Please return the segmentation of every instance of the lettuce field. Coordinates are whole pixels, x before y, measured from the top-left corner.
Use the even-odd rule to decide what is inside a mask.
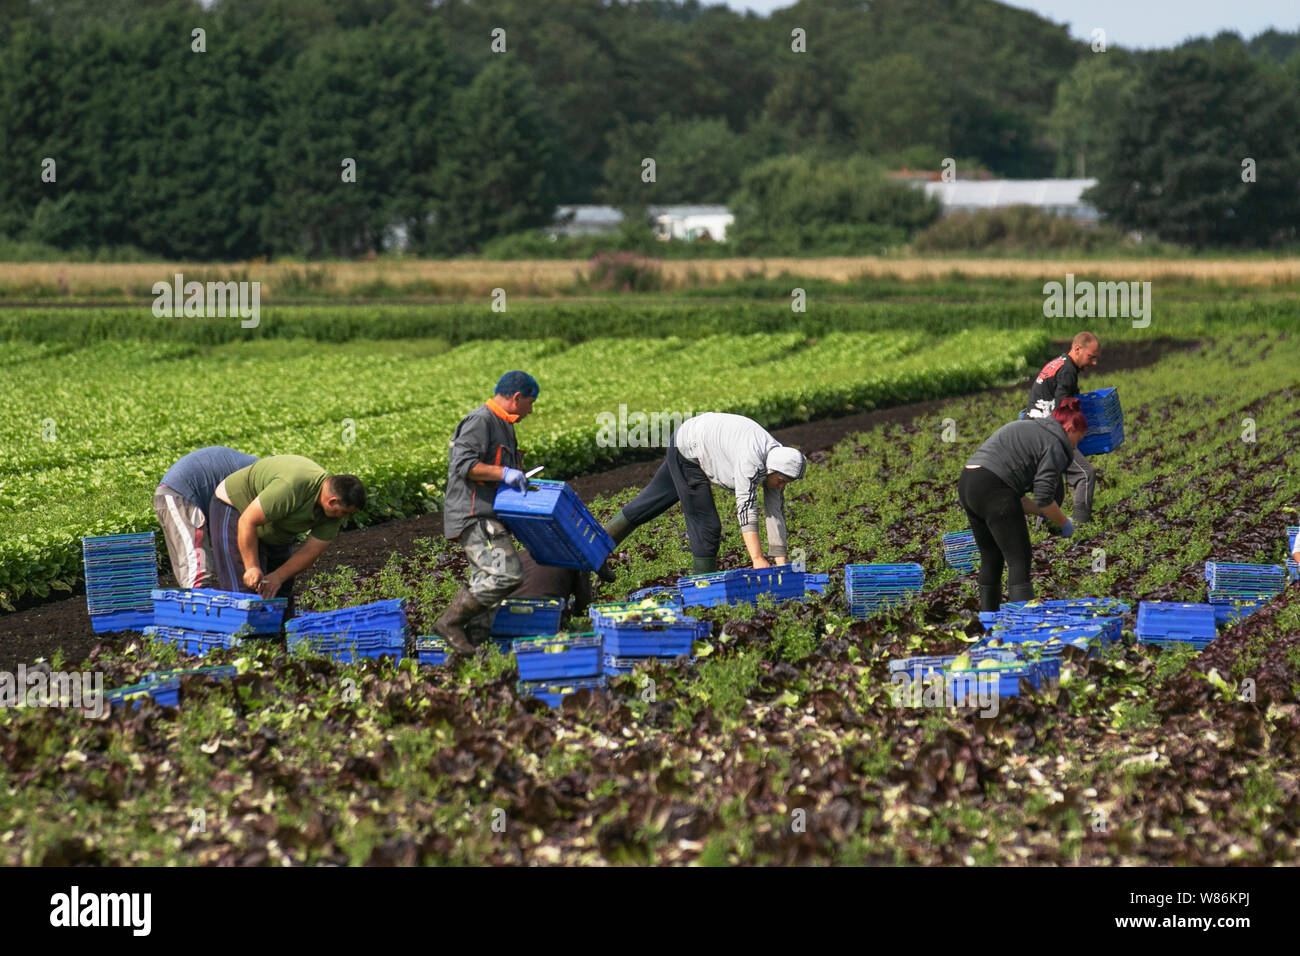
[[[447,668],[419,668],[413,660],[340,664],[266,644],[211,655],[240,669],[230,683],[185,682],[179,709],[147,703],[96,721],[52,708],[0,709],[0,865],[61,864],[1159,864],[1300,864],[1300,584],[1202,649],[1135,644],[1129,614],[1123,639],[1094,658],[1067,649],[1058,686],[1004,701],[994,717],[963,708],[898,707],[890,697],[890,658],[961,652],[979,631],[974,579],[944,566],[940,537],[966,525],[955,495],[960,466],[985,437],[1023,408],[1027,378],[1077,327],[1043,319],[1033,286],[972,282],[968,297],[899,284],[897,300],[811,305],[805,317],[751,284],[714,296],[513,307],[507,318],[456,306],[269,310],[257,335],[160,325],[117,308],[1,316],[4,462],[0,462],[0,589],[12,605],[76,584],[80,535],[151,528],[151,489],[171,460],[198,444],[226,443],[256,454],[296,451],[366,479],[376,500],[363,522],[395,521],[437,505],[450,430],[506,367],[532,370],[543,386],[534,414],[518,428],[529,461],[562,478],[654,452],[598,445],[596,415],[617,410],[742,412],[773,427],[848,412],[944,398],[811,452],[807,478],[787,491],[791,545],[832,582],[819,599],[704,610],[714,629],[689,666],[663,662],[570,697],[555,711],[515,695],[516,662],[492,649]],[[1279,563],[1300,502],[1300,342],[1276,299],[1206,292],[1206,302],[1174,301],[1145,329],[1093,320],[1104,352],[1082,387],[1117,386],[1124,401],[1126,444],[1100,458],[1095,518],[1068,541],[1034,532],[1034,580],[1039,596],[1201,601],[1205,560]],[[423,634],[464,577],[464,557],[437,535],[396,550],[375,570],[335,564],[307,578],[299,593],[307,610],[406,596],[415,631]],[[681,513],[671,512],[624,542],[602,600],[675,579],[690,562]],[[925,567],[926,588],[913,603],[862,621],[849,616],[840,573],[847,563],[916,561]],[[103,671],[107,687],[132,683],[151,670],[195,663],[172,647],[129,634],[106,639],[84,662],[53,654],[48,666]],[[1157,361],[1108,371],[1107,350],[1157,342]],[[745,551],[722,492],[723,568],[743,565]],[[587,503],[604,520],[638,490],[628,486]]]

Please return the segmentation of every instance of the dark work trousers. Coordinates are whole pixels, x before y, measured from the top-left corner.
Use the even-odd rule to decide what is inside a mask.
[[[691,553],[696,557],[716,558],[721,540],[721,524],[714,501],[711,483],[699,464],[682,457],[676,447],[669,447],[665,460],[647,486],[628,504],[622,508],[622,513],[634,528],[653,520],[680,501],[686,521]]]
[[[1073,508],[1070,518],[1077,524],[1090,521],[1096,482],[1096,469],[1076,447],[1071,461],[1056,492],[1055,500],[1058,505],[1063,505],[1065,488],[1067,484],[1072,488]]]
[[[220,590],[255,593],[255,589],[247,588],[242,581],[245,567],[238,545],[238,524],[240,512],[213,495],[209,509],[211,540]],[[259,564],[264,573],[272,572],[285,563],[294,551],[293,544],[269,545],[259,539]],[[276,596],[287,598],[284,621],[288,621],[294,615],[294,578],[284,581]]]
[[[1016,601],[1017,589],[1029,585],[1032,552],[1027,522],[1021,503],[1021,496],[990,470],[982,468],[963,468],[958,487],[959,500],[966,512],[980,554],[979,583],[982,588],[1000,587],[1004,565],[1007,569],[1008,589]]]

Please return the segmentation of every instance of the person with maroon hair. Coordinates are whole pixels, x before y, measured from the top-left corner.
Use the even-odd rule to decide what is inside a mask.
[[[1031,387],[1023,418],[1044,418],[1053,414],[1063,401],[1079,395],[1078,379],[1081,370],[1096,367],[1100,358],[1100,342],[1092,332],[1078,332],[1072,341],[1070,351],[1045,364]],[[1063,481],[1058,485],[1054,500],[1058,505],[1063,504],[1066,484],[1071,488],[1073,503],[1072,519],[1080,523],[1090,522],[1097,477],[1096,469],[1076,447],[1073,454],[1071,467],[1066,471]]]
[[[1042,515],[1068,539],[1075,529],[1055,500],[1055,493],[1089,424],[1075,397],[1061,400],[1049,417],[1017,420],[999,428],[966,462],[958,483],[959,501],[965,510],[981,557],[978,579],[981,611],[996,611],[1001,605],[1003,567],[1006,571],[1010,601],[1028,601],[1035,595],[1030,577],[1031,545],[1026,515]]]

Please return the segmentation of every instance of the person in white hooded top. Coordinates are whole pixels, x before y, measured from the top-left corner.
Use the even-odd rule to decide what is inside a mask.
[[[804,476],[806,460],[799,450],[782,445],[757,423],[738,414],[706,413],[685,420],[672,437],[664,462],[650,483],[604,527],[617,545],[634,529],[658,517],[680,500],[686,520],[695,575],[716,571],[722,528],[710,486],[717,484],[735,492],[737,519],[754,568],[770,567],[760,544],[757,497],[761,486],[769,550],[776,565],[787,563],[787,534],[784,512],[784,485]],[[603,580],[613,580],[608,561],[599,573]]]

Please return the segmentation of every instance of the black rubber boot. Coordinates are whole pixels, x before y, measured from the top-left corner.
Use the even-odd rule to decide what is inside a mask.
[[[980,605],[981,611],[990,612],[995,612],[1000,609],[1001,597],[1001,585],[979,585]]]
[[[613,540],[615,547],[633,530],[633,526],[621,510],[603,527]],[[595,571],[598,578],[605,583],[613,583],[615,579],[615,573],[607,558],[600,568]]]
[[[1034,600],[1034,590],[1032,582],[1028,582],[1011,586],[1009,590],[1009,602],[1026,602]]]
[[[444,639],[453,650],[461,653],[472,654],[475,648],[465,631],[464,626],[472,618],[486,608],[471,593],[468,587],[462,587],[449,606],[433,625],[433,631]]]
[[[693,555],[692,575],[696,575],[713,573],[718,570],[716,555],[706,556]]]

